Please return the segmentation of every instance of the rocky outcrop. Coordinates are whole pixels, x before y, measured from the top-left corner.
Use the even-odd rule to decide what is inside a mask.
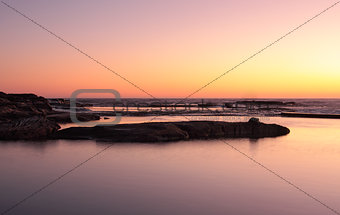
[[[48,99],[49,104],[53,107],[59,109],[70,109],[70,100],[68,99],[59,98],[55,98],[53,99]],[[76,102],[76,105],[77,109],[84,110],[89,110],[84,107],[89,107],[94,105],[87,103],[82,103]]]
[[[6,122],[23,118],[26,118],[34,116],[45,116],[53,112],[52,108],[46,99],[42,97],[37,96],[33,94],[6,94],[0,91],[0,122]]]
[[[0,91],[0,140],[17,140],[22,139],[26,140],[37,139],[47,139],[61,127],[56,123],[66,123],[71,121],[69,113],[63,112],[58,112],[53,110],[47,99],[33,94],[7,94]],[[88,113],[81,113],[76,115],[80,121],[88,121],[100,119],[99,115]]]
[[[53,134],[60,128],[57,123],[49,120],[45,117],[49,114],[54,113],[54,112],[46,99],[42,97],[37,96],[33,94],[6,94],[0,91],[0,140],[14,140],[23,139],[27,140],[38,139],[44,139],[48,138]]]
[[[67,112],[63,112],[63,113],[58,112],[53,114],[47,115],[47,119],[54,121],[58,123],[70,123],[72,122],[70,116],[71,115]],[[95,120],[99,120],[100,118],[101,117],[97,114],[91,113],[77,113],[77,119],[82,122],[92,121]]]
[[[57,132],[54,138],[63,139],[92,139],[101,141],[120,142],[161,142],[187,140],[204,139],[231,138],[251,138],[274,137],[288,134],[290,132],[288,128],[274,124],[266,124],[259,122],[256,120],[251,120],[248,122],[229,122],[207,121],[175,122],[157,122],[133,124],[123,124],[112,126],[79,127],[74,127],[61,130]]]
[[[38,116],[31,117],[14,120],[10,122],[0,122],[0,140],[30,140],[47,139],[57,131],[60,127],[56,122],[49,120],[44,117]]]

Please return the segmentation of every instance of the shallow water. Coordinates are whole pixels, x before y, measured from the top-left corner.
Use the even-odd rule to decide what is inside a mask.
[[[334,214],[328,209],[233,149],[220,139],[211,141],[194,141],[163,144],[116,144],[101,154],[12,210],[10,214],[309,214]],[[290,135],[276,138],[267,138],[256,140],[242,139],[224,140],[248,155],[313,196],[339,212],[340,205],[340,120],[330,119],[307,119],[274,117],[261,120],[271,123],[277,123],[291,128]],[[37,190],[107,146],[93,141],[71,141],[59,140],[38,143],[34,142],[0,142],[0,169],[1,173],[0,188],[0,212],[5,210],[28,195]],[[149,120],[153,117],[123,117],[124,122],[139,122]],[[160,117],[157,121],[178,120],[185,120],[180,117]]]

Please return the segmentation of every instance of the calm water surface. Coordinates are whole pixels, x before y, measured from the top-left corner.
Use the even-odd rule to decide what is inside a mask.
[[[117,144],[54,184],[14,209],[8,214],[280,214],[335,214],[326,208],[243,156],[220,140],[212,141],[195,141],[164,144]],[[291,133],[283,137],[254,140],[244,139],[226,140],[231,144],[336,210],[340,211],[340,120],[317,119],[281,118],[268,118],[263,121],[285,125],[291,129]],[[93,141],[71,141],[59,140],[44,142],[0,142],[0,213],[107,146]],[[149,117],[129,118],[124,117],[124,122],[148,121]],[[157,120],[179,120],[180,118],[163,117]]]

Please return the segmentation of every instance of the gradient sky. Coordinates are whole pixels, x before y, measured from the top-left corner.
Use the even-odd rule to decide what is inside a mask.
[[[212,0],[133,0],[100,1],[70,0],[49,1],[43,0],[4,0],[14,7],[89,54],[156,97],[185,97],[194,91],[232,67],[332,4],[337,0]],[[198,93],[193,97],[246,97],[250,98],[279,97],[326,97],[340,98],[340,4],[315,20]],[[90,88],[108,88],[118,90],[123,97],[149,97],[137,89],[47,33],[1,4],[0,9],[0,26],[1,32],[0,49],[0,91],[15,93],[22,92],[31,92],[47,97],[68,97],[75,89]]]

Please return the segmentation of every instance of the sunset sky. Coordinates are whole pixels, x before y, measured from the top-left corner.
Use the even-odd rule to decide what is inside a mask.
[[[27,1],[21,0],[3,0],[6,2],[121,75],[156,97],[185,97],[264,47],[331,5],[338,0],[174,0],[117,0],[113,1],[65,0],[54,1],[38,0]],[[340,98],[340,3],[324,14],[204,89],[192,97],[257,98],[270,98],[289,97]],[[68,97],[75,89],[106,88],[118,90],[122,97],[149,97],[131,85],[11,10],[1,3],[0,8],[0,26],[1,30],[0,49],[0,90],[9,93],[31,92],[47,97]]]

